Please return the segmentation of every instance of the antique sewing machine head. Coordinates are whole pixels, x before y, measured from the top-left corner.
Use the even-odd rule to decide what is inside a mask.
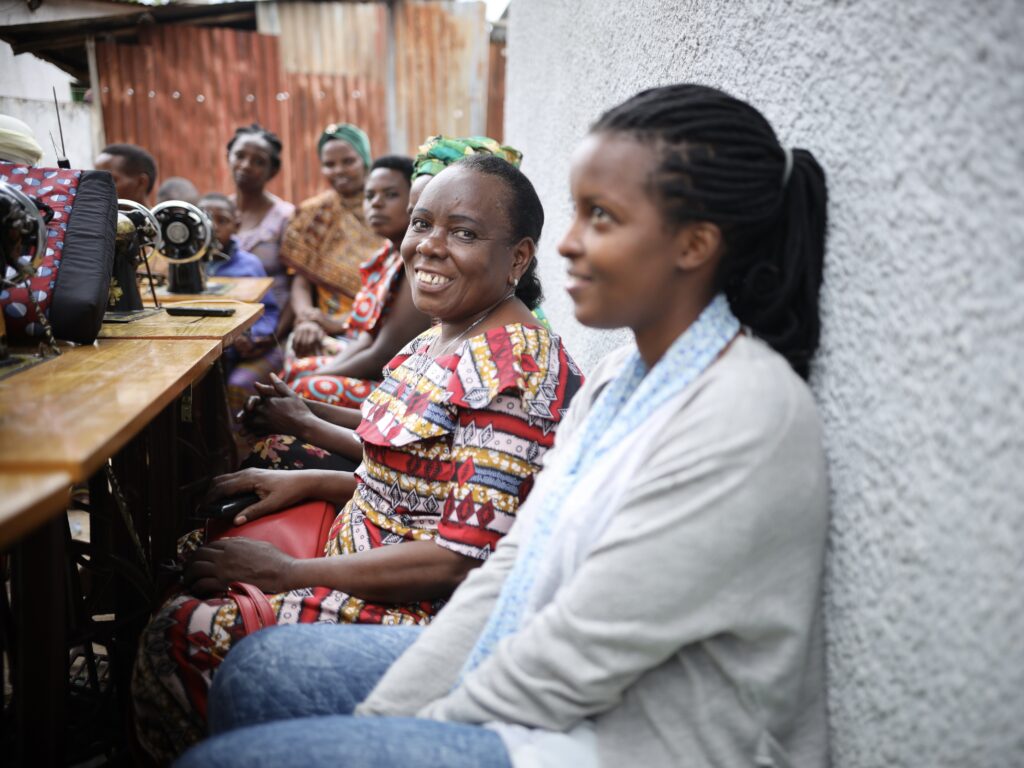
[[[193,204],[183,201],[172,200],[158,204],[151,211],[159,224],[163,242],[160,252],[169,262],[168,291],[175,293],[202,293],[205,288],[205,272],[200,262],[209,252],[213,236],[213,227],[207,215]]]
[[[152,286],[152,275],[149,271],[149,258],[152,253],[160,253],[168,262],[168,291],[180,293],[201,293],[205,286],[205,273],[200,263],[210,250],[213,228],[206,214],[190,203],[178,200],[166,201],[151,209],[131,200],[119,199],[114,264],[108,303],[108,320],[117,315],[130,318],[143,307],[136,276],[138,266],[145,265]]]
[[[7,183],[0,181],[0,290],[19,284],[33,276],[45,256],[48,215],[39,208],[34,200]],[[10,360],[6,340],[6,334],[2,310],[0,312],[0,367]]]
[[[150,210],[138,203],[128,199],[119,199],[115,241],[114,263],[107,309],[114,312],[128,312],[142,309],[142,301],[136,279],[136,268],[146,261],[153,250],[162,250],[163,240],[160,225]]]

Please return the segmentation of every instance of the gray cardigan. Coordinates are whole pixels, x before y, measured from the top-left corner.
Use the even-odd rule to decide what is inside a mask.
[[[488,616],[517,553],[517,525],[482,567],[472,573],[418,641],[397,661],[358,710],[358,714],[408,715],[470,723],[504,722],[565,733],[588,718],[596,734],[600,763],[609,766],[765,766],[819,768],[828,764],[820,597],[827,526],[827,482],[819,419],[809,391],[782,358],[758,340],[743,335],[690,387],[675,416],[651,432],[639,470],[633,477],[608,477],[607,482],[628,484],[613,518],[597,546],[555,596],[518,634],[501,642],[493,655],[456,687],[463,662]],[[552,450],[572,439],[600,391],[620,368],[628,348],[605,359],[573,402]]]

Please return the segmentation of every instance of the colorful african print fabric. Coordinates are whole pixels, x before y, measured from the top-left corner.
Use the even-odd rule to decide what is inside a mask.
[[[316,288],[318,309],[334,318],[348,312],[361,286],[359,267],[381,247],[382,239],[364,223],[362,208],[362,193],[343,198],[331,189],[302,203],[285,233],[280,253],[281,261],[294,273],[303,274]]]
[[[582,376],[557,337],[542,328],[513,324],[467,339],[456,352],[435,360],[427,354],[440,329],[432,328],[412,341],[386,367],[384,380],[362,406],[363,420],[357,432],[364,442],[364,463],[358,468],[356,492],[334,522],[324,556],[330,557],[356,556],[363,550],[427,540],[475,559],[484,559],[510,527],[571,400],[582,384]],[[226,598],[202,600],[180,593],[166,602],[143,632],[132,683],[138,739],[156,760],[169,761],[205,734],[206,695],[216,667],[243,633],[235,602]],[[424,601],[402,605],[373,603],[334,589],[313,587],[269,596],[280,624],[313,622],[399,624],[427,623],[444,601]]]
[[[362,287],[354,299],[349,317],[346,322],[344,337],[351,339],[364,332],[375,333],[379,328],[379,321],[386,312],[395,293],[395,289],[403,274],[403,264],[400,252],[390,243],[360,267]],[[320,355],[311,357],[287,359],[281,377],[302,398],[348,407],[359,407],[379,381],[335,375],[321,375],[316,372],[333,361],[333,355]],[[335,354],[343,351],[347,341],[343,338],[322,345]]]
[[[513,147],[502,145],[492,138],[479,136],[460,138],[447,138],[441,135],[428,138],[418,149],[418,153],[414,161],[413,179],[423,175],[436,175],[449,165],[466,156],[477,154],[487,154],[500,157],[518,168],[522,159],[522,153]]]

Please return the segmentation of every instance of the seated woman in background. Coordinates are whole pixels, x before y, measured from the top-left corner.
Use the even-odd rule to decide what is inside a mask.
[[[279,255],[285,230],[295,211],[294,206],[266,190],[266,185],[279,173],[283,148],[281,140],[272,132],[255,123],[238,129],[227,145],[227,157],[236,191],[230,196],[237,209],[239,217],[239,230],[235,236],[240,248],[254,254],[260,259],[265,271],[274,281],[271,291],[282,315],[275,333],[281,338],[291,324],[289,306],[289,280]]]
[[[228,399],[232,413],[243,407],[253,392],[253,382],[265,377],[281,359],[274,334],[280,313],[273,291],[269,291],[263,299],[264,313],[246,334],[241,336],[225,353]],[[211,220],[215,238],[219,244],[222,258],[213,258],[205,265],[208,276],[237,277],[265,277],[266,273],[260,259],[253,254],[239,247],[236,235],[240,223],[235,205],[229,197],[218,193],[208,193],[198,200],[198,204]]]
[[[327,337],[342,333],[354,299],[361,286],[360,266],[374,255],[384,243],[382,238],[366,224],[363,212],[364,185],[371,158],[370,142],[366,134],[356,126],[345,123],[329,125],[320,137],[317,148],[323,176],[332,185],[330,189],[303,202],[285,235],[280,257],[294,274],[291,289],[291,298],[295,319],[290,345],[297,357],[322,354],[321,342]]]
[[[631,328],[636,342],[606,358],[571,407],[516,524],[483,567],[470,574],[431,627],[393,631],[370,627],[286,627],[260,632],[238,647],[219,673],[210,698],[212,739],[185,756],[177,766],[475,766],[826,766],[828,756],[821,597],[828,519],[828,497],[821,424],[804,380],[819,337],[818,301],[825,241],[826,191],[823,171],[809,151],[783,148],[763,116],[747,104],[706,86],[678,85],[648,90],[603,114],[573,156],[569,181],[576,214],[558,248],[567,261],[569,291],[579,321],[594,328]]]
[[[372,230],[387,241],[378,253],[360,267],[362,285],[338,336],[324,338],[320,345],[327,355],[287,360],[282,376],[285,382],[303,398],[348,407],[358,407],[378,383],[385,364],[405,345],[430,326],[430,319],[415,308],[408,279],[404,279],[404,268],[399,248],[405,235],[409,220],[409,193],[413,163],[409,157],[385,156],[374,161],[365,184],[364,215]]]
[[[480,564],[510,527],[581,377],[558,338],[536,325],[529,309],[541,297],[535,255],[544,213],[532,185],[519,171],[498,158],[481,158],[444,172],[420,201],[401,251],[418,309],[441,322],[415,339],[390,362],[383,382],[364,403],[352,445],[362,444],[363,460],[358,472],[246,470],[216,479],[213,497],[232,496],[255,491],[262,499],[239,516],[250,519],[315,498],[345,504],[332,529],[323,558],[293,560],[269,544],[241,538],[224,539],[198,549],[186,569],[183,592],[168,599],[143,632],[132,682],[139,742],[156,758],[165,761],[205,734],[206,692],[214,672],[244,631],[234,601],[223,595],[230,581],[251,582],[268,594],[279,623],[419,624],[429,621],[467,572]]]

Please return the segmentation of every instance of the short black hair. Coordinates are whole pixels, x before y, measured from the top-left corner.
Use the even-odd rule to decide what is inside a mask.
[[[283,149],[283,144],[281,140],[276,134],[255,122],[249,125],[237,128],[234,135],[227,144],[227,150],[229,154],[235,143],[241,138],[247,136],[254,136],[262,139],[270,146],[271,177],[277,174],[281,166],[281,157]]]
[[[194,202],[198,199],[199,195],[198,191],[194,184],[187,178],[175,176],[167,179],[161,183],[157,191],[157,201],[160,202],[171,200],[181,200],[187,202]]]
[[[127,172],[133,175],[147,174],[149,182],[146,190],[147,194],[151,192],[157,179],[157,165],[152,155],[144,149],[136,145],[124,143],[110,144],[102,150],[100,154],[106,154],[123,158],[124,167]]]
[[[379,168],[383,168],[393,170],[401,174],[411,186],[411,180],[414,166],[413,159],[407,156],[401,155],[385,155],[374,160],[369,170],[372,171]]]
[[[517,168],[501,157],[493,155],[473,154],[461,159],[449,167],[464,167],[479,173],[500,179],[512,197],[508,210],[510,214],[511,236],[515,242],[528,237],[539,244],[544,222],[544,212],[542,204],[530,180]],[[514,294],[531,310],[539,306],[543,298],[542,286],[537,271],[537,259],[535,255],[526,271],[520,279]]]
[[[200,197],[197,204],[201,207],[204,202],[209,201],[221,203],[229,207],[233,212],[237,212],[237,207],[230,197],[222,193],[216,192],[209,192]]]

